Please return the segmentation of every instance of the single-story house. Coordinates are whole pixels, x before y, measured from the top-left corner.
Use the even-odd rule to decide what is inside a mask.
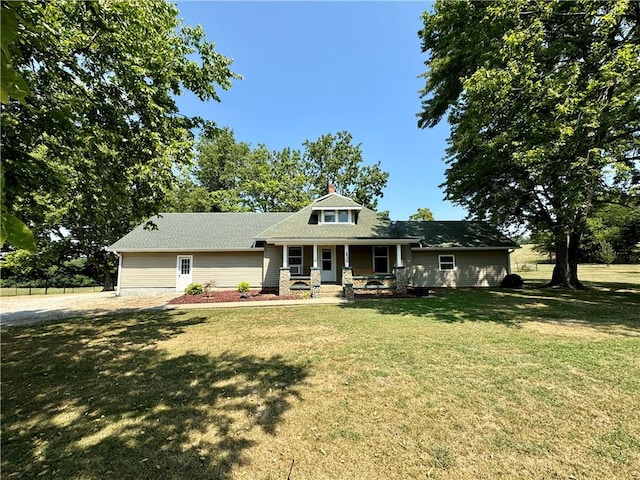
[[[235,288],[239,282],[246,281],[253,287],[276,289],[283,295],[294,289],[310,289],[312,296],[319,296],[323,285],[336,284],[362,291],[378,291],[382,289],[405,291],[407,287],[472,287],[497,286],[510,271],[510,254],[518,245],[486,223],[470,221],[392,221],[330,189],[329,193],[297,212],[283,213],[164,213],[153,219],[156,228],[148,229],[143,223],[108,248],[119,255],[118,294],[183,291],[188,284],[214,281],[217,288]]]

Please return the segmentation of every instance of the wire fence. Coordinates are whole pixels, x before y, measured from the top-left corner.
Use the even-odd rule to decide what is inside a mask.
[[[0,297],[20,296],[39,295],[48,295],[74,293],[89,293],[102,291],[103,287],[101,285],[87,286],[50,287],[32,286],[26,286],[22,286],[4,287],[0,288]]]

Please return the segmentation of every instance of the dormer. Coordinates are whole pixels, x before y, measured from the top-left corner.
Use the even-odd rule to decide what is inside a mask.
[[[309,220],[309,224],[328,225],[355,225],[358,221],[358,216],[363,207],[349,198],[336,193],[334,189],[330,188],[330,193],[317,199],[311,206],[311,214]]]

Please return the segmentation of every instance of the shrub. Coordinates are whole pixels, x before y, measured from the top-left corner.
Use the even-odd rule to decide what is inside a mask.
[[[523,278],[516,274],[510,274],[505,276],[501,283],[501,286],[507,288],[523,288],[524,284]]]
[[[237,291],[241,293],[245,293],[249,292],[250,288],[250,284],[248,282],[244,281],[243,281],[238,284]]]
[[[196,283],[191,283],[186,287],[185,292],[188,295],[198,295],[203,293],[203,288],[202,284]]]
[[[209,280],[203,284],[204,293],[207,297],[208,296],[211,294],[211,290],[215,287],[217,283],[216,280]]]

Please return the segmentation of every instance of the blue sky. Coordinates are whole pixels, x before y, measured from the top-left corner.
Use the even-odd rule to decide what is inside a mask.
[[[178,3],[182,18],[189,25],[201,24],[209,40],[215,42],[217,52],[234,59],[233,70],[244,77],[228,91],[221,92],[222,103],[202,103],[189,94],[177,101],[184,114],[201,116],[233,129],[237,140],[256,145],[263,143],[270,149],[301,148],[304,140],[314,140],[324,134],[345,130],[351,133],[355,143],[361,143],[365,163],[381,162],[382,169],[390,173],[389,182],[378,205],[379,210],[389,210],[393,219],[406,219],[420,207],[429,207],[437,220],[464,219],[465,210],[444,201],[440,185],[444,180],[445,164],[442,160],[450,127],[444,122],[434,129],[418,130],[416,115],[420,108],[419,91],[425,83],[418,76],[426,70],[417,32],[421,27],[420,13],[431,6],[429,2],[218,2],[192,1]]]

